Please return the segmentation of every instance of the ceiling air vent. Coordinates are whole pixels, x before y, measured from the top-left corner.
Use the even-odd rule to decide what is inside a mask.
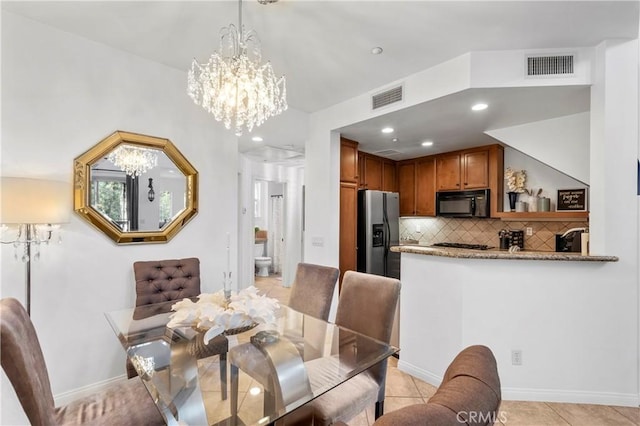
[[[556,55],[552,56],[527,56],[527,77],[556,76],[570,76],[574,75],[574,55]]]
[[[402,101],[403,97],[403,86],[402,85],[385,91],[372,96],[372,107],[374,110],[388,105],[397,102]]]
[[[389,149],[387,150],[383,150],[375,152],[373,153],[376,155],[384,157],[387,156],[391,156],[401,154],[401,152],[395,150]]]

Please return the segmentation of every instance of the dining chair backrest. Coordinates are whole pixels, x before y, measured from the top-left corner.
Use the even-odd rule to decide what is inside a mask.
[[[25,309],[16,299],[10,298],[0,300],[0,355],[1,365],[13,386],[20,402],[31,424],[36,425],[55,425],[55,407],[47,369],[37,335],[32,322]]]
[[[390,342],[396,308],[400,292],[401,285],[399,280],[392,278],[352,271],[346,271],[343,278],[335,322],[339,325],[361,333],[386,343]]]
[[[120,425],[124,426],[144,424],[150,426],[166,424],[164,420],[141,380],[128,380],[107,386],[99,392],[82,397],[60,407],[55,406],[45,361],[34,326],[24,307],[15,298],[0,299],[0,362],[13,387],[30,424],[41,426],[46,426],[83,424],[95,426],[103,426]]]
[[[401,285],[399,280],[392,278],[354,271],[346,271],[343,277],[342,286],[336,316],[336,324],[340,325],[386,343],[390,342]],[[384,401],[387,362],[382,362],[369,369],[369,373],[380,386],[378,392],[378,401]]]
[[[339,273],[337,268],[306,263],[299,263],[297,267],[295,279],[291,287],[290,297],[288,306],[302,313],[327,321],[329,314],[332,300]]]
[[[457,355],[446,370],[441,384],[435,393],[426,403],[410,405],[388,413],[379,418],[373,425],[378,426],[393,426],[397,425],[412,426],[419,426],[427,424],[460,424],[478,426],[488,426],[498,422],[499,409],[501,402],[501,389],[496,360],[492,352],[488,347],[481,345],[475,345],[466,348]]]
[[[198,296],[200,292],[200,263],[198,258],[177,259],[152,261],[142,261],[134,262],[133,266],[136,285],[136,306],[140,306]]]

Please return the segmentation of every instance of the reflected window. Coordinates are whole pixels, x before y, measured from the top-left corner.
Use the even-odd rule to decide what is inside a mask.
[[[91,205],[102,214],[118,225],[124,231],[128,230],[128,223],[126,191],[126,186],[125,179],[120,179],[112,177],[101,177],[96,179],[92,182],[93,186],[91,193]]]
[[[159,210],[160,208],[159,217],[160,221],[159,226],[160,229],[171,220],[173,216],[172,199],[172,193],[168,191],[164,191],[160,193],[159,202]]]

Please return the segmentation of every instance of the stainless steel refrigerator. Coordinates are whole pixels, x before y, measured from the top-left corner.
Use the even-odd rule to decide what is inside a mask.
[[[400,253],[390,252],[390,246],[399,245],[399,193],[370,190],[359,190],[358,196],[357,268],[359,272],[363,272],[400,279]],[[400,300],[398,300],[390,342],[394,346],[399,347],[399,330]]]
[[[389,250],[392,245],[399,245],[399,193],[370,190],[359,190],[358,195],[358,221],[357,244],[357,271],[396,278],[400,279],[400,253],[394,253]]]

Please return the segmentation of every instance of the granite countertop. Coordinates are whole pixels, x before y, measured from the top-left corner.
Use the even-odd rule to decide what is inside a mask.
[[[559,252],[527,251],[527,250],[510,253],[508,251],[496,249],[482,250],[465,249],[408,244],[390,247],[392,252],[409,253],[425,255],[457,258],[478,259],[536,260],[569,261],[614,262],[618,261],[618,256],[601,256],[593,255],[583,256],[579,253]]]

